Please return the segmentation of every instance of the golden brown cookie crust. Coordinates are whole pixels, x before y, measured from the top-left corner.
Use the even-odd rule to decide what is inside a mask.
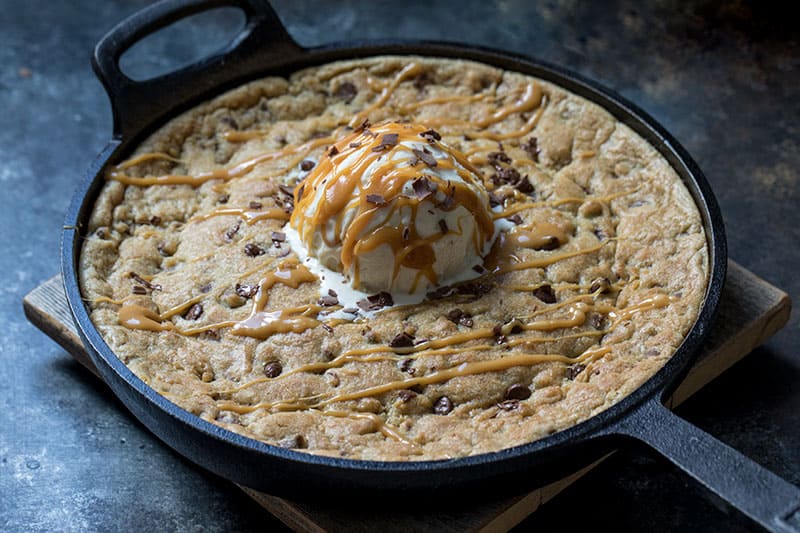
[[[600,107],[548,82],[473,62],[432,58],[387,56],[328,64],[299,71],[287,79],[272,77],[248,83],[178,116],[153,134],[131,155],[162,154],[121,169],[107,181],[95,205],[80,260],[81,286],[95,324],[113,351],[148,385],[191,413],[249,437],[311,453],[370,460],[430,460],[490,452],[535,440],[573,425],[613,405],[655,373],[672,356],[700,312],[708,280],[707,245],[698,209],[677,174],[652,146]],[[486,277],[451,295],[414,306],[384,309],[375,319],[315,326],[298,333],[279,333],[263,339],[232,335],[229,325],[245,319],[251,311],[250,288],[294,254],[275,235],[286,221],[279,212],[292,207],[284,189],[302,177],[310,161],[316,161],[354,119],[405,120],[433,126],[446,144],[466,154],[483,172],[487,187],[503,202],[506,214],[524,227],[547,223],[558,227],[569,237],[553,249],[514,249],[518,263],[543,264]],[[308,305],[320,299],[316,282],[293,288],[278,283],[270,289],[268,309]],[[120,324],[120,309],[132,304],[150,310],[165,331],[132,329]],[[196,179],[193,183],[141,185],[137,178],[181,175]],[[405,349],[388,346],[402,332],[412,337],[417,346]],[[489,362],[511,357],[521,363],[496,372]],[[462,339],[473,333],[477,339],[430,348],[430,341]],[[541,91],[535,106],[521,106],[527,91]],[[246,216],[270,210],[275,215],[248,223]]]

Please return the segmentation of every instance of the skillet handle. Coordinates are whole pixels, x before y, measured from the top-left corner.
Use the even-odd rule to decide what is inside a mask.
[[[705,432],[674,414],[655,398],[644,403],[632,415],[617,422],[612,429],[613,433],[640,441],[654,449],[707,488],[768,530],[779,532],[800,532],[800,489],[784,480]]]
[[[244,79],[278,64],[286,64],[306,53],[289,35],[267,0],[164,0],[139,11],[121,22],[100,40],[93,51],[92,62],[96,74],[104,86],[111,102],[115,137],[126,137],[161,117],[160,113],[182,108],[221,85]],[[143,81],[132,80],[121,71],[119,64],[120,56],[140,39],[183,18],[219,7],[236,7],[244,12],[246,19],[244,28],[223,50],[174,72]]]

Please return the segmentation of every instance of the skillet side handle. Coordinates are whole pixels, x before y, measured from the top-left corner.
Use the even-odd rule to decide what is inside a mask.
[[[800,532],[800,489],[774,474],[725,444],[674,414],[657,400],[653,399],[644,403],[634,414],[619,421],[613,428],[614,433],[640,441],[654,449],[707,488],[768,530],[779,532]]]
[[[273,66],[288,63],[304,54],[305,50],[292,39],[267,0],[163,0],[136,13],[119,23],[99,41],[92,54],[92,64],[97,76],[104,86],[111,102],[115,137],[122,138],[139,131],[154,119],[160,118],[160,111],[180,109],[206,94],[213,89],[238,80],[243,80]],[[183,18],[213,9],[224,7],[240,8],[246,16],[245,27],[225,48],[214,54],[176,71],[146,80],[134,81],[120,70],[119,61],[122,54],[141,39]]]

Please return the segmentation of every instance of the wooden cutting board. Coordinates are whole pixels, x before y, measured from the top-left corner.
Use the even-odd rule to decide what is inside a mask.
[[[605,459],[605,458],[565,478],[526,494],[464,506],[454,502],[431,510],[397,509],[388,504],[382,508],[346,508],[296,502],[241,487],[244,492],[291,528],[309,531],[403,531],[429,530],[438,531],[504,531],[517,524]],[[670,407],[676,406],[723,372],[783,327],[789,318],[791,303],[787,294],[734,262],[729,262],[728,276],[723,293],[718,316],[703,352],[669,402]],[[55,276],[32,291],[24,298],[24,310],[29,320],[58,343],[79,362],[98,375],[79,339],[69,311],[60,276]]]

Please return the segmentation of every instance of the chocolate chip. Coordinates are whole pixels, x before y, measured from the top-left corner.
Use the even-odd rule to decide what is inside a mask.
[[[414,360],[410,358],[406,358],[400,362],[399,367],[401,371],[407,373],[412,376],[416,374],[416,370],[413,366]]]
[[[506,218],[509,221],[515,224],[515,225],[519,225],[523,223],[523,220],[521,216],[517,213],[514,214]]]
[[[345,313],[354,315],[358,313],[358,309],[357,308],[350,307],[342,309],[342,312]]]
[[[338,305],[338,298],[328,295],[324,295],[318,299],[318,304],[325,307],[333,306]]]
[[[604,230],[600,229],[595,229],[593,232],[595,236],[596,236],[598,240],[603,241],[608,238],[608,236]]]
[[[441,141],[441,136],[436,130],[430,129],[419,134],[421,137],[425,138],[428,142],[432,143],[435,141]]]
[[[523,400],[527,399],[531,396],[531,392],[529,388],[523,385],[519,384],[513,384],[506,389],[505,396],[505,400]]]
[[[184,313],[183,318],[187,320],[196,320],[202,316],[204,310],[202,304],[198,303],[195,303]]]
[[[448,233],[449,229],[447,223],[445,219],[440,219],[438,222],[439,227],[442,233],[444,234]]]
[[[417,393],[414,392],[410,390],[402,389],[398,392],[398,396],[400,400],[404,403],[408,402],[417,396]]]
[[[515,186],[521,193],[525,194],[529,194],[533,192],[534,188],[529,179],[527,175],[519,180]]]
[[[222,204],[226,204],[229,200],[230,196],[229,194],[220,194],[217,198],[217,202]]]
[[[498,170],[502,168],[501,163],[512,164],[512,159],[504,152],[490,152],[487,157],[489,163]]]
[[[540,151],[538,147],[538,139],[535,137],[531,137],[529,140],[521,145],[521,148],[526,151],[534,162],[539,162],[539,155]]]
[[[322,324],[321,322],[321,327],[327,332],[331,334],[335,331],[334,330],[332,326],[323,322]]]
[[[519,400],[505,400],[497,404],[499,408],[506,411],[510,411],[515,409],[519,407]]]
[[[575,364],[567,367],[567,377],[569,380],[573,380],[587,367],[583,364]]]
[[[394,337],[390,342],[389,346],[393,348],[400,348],[413,347],[414,345],[415,337],[407,332],[402,332]]]
[[[416,196],[419,201],[423,200],[432,194],[437,190],[436,185],[431,182],[428,178],[422,176],[412,182],[412,187]]]
[[[487,269],[482,265],[478,264],[479,265],[475,265],[471,268],[477,273],[482,275],[486,273]]]
[[[138,295],[146,295],[148,290],[144,287],[140,285],[134,285],[132,288],[132,293]]]
[[[377,294],[369,296],[365,299],[360,300],[356,303],[360,308],[366,311],[376,310],[385,307],[394,305],[393,299],[390,293],[383,291]]]
[[[315,164],[313,161],[309,160],[302,160],[300,164],[300,169],[303,171],[309,171],[314,168]]]
[[[294,194],[294,187],[293,187],[289,185],[281,184],[279,187],[280,192],[288,196],[288,197],[293,198]]]
[[[588,318],[588,322],[590,326],[594,328],[595,330],[599,330],[603,329],[604,317],[603,315],[596,313],[591,313]]]
[[[548,251],[556,249],[561,245],[560,241],[557,237],[553,236],[545,236],[541,242],[537,244],[534,248],[536,250],[541,250]]]
[[[262,202],[251,201],[248,205],[249,209],[256,210],[260,210],[263,206]]]
[[[281,243],[286,241],[286,235],[284,232],[274,231],[272,232],[271,233],[271,240],[274,242]]]
[[[160,225],[162,221],[161,217],[160,217],[156,215],[152,215],[149,221],[151,225],[155,226],[159,226]]]
[[[241,225],[241,221],[238,221],[224,233],[223,238],[226,242],[231,242],[236,234],[237,234],[239,230]]]
[[[533,290],[533,295],[540,300],[545,303],[551,304],[556,302],[556,296],[554,291],[548,283],[539,287],[534,291]]]
[[[328,153],[329,156],[332,157],[338,154],[339,152],[338,148],[334,145],[333,147],[332,145]]]
[[[409,227],[404,227],[402,231],[402,237],[403,241],[408,241],[410,235],[410,231]]]
[[[280,375],[283,369],[281,363],[277,361],[272,361],[265,364],[264,369],[264,373],[266,377],[270,378],[274,378]]]
[[[129,276],[137,283],[138,283],[145,288],[154,291],[160,291],[164,288],[159,284],[154,284],[146,280],[136,273],[134,272],[129,272]]]
[[[332,297],[338,297],[338,296],[337,292],[332,289],[329,289],[328,291],[328,295]]]
[[[199,288],[198,290],[202,293],[207,293],[211,290],[212,286],[211,282],[200,287]]]
[[[277,442],[277,446],[287,449],[303,449],[307,448],[308,444],[307,440],[304,436],[300,435],[296,435],[294,436],[285,438]]]
[[[438,163],[435,157],[426,149],[422,150],[416,149],[412,149],[413,154],[421,161],[431,168],[436,167]]]
[[[357,133],[368,130],[370,126],[371,125],[368,117],[363,120],[361,124],[354,129],[354,132]]]
[[[262,255],[266,253],[264,249],[257,245],[253,243],[247,243],[244,248],[244,253],[250,257],[254,257]]]
[[[610,289],[610,283],[608,279],[603,277],[594,279],[590,287],[590,293],[596,293],[599,291],[600,294],[608,292]]]
[[[300,185],[300,186],[296,194],[298,202],[299,201],[302,199],[304,193],[305,185],[304,183]]]
[[[259,286],[257,285],[249,285],[236,283],[235,290],[236,294],[243,298],[248,299],[254,296],[258,292]]]
[[[451,412],[453,408],[453,404],[451,400],[446,396],[442,396],[435,401],[433,407],[434,413],[440,415],[446,415]]]
[[[473,282],[461,284],[456,287],[456,291],[458,294],[479,297],[491,291],[493,287],[493,284],[485,281],[473,281]]]
[[[516,185],[520,181],[521,177],[520,173],[515,168],[498,168],[496,174],[493,174],[490,179],[494,185],[498,186],[507,185],[505,184]]]
[[[379,194],[366,194],[366,201],[373,204],[380,206],[385,206],[387,203],[383,195]]]
[[[358,90],[354,84],[348,81],[347,81],[340,84],[334,92],[334,96],[345,101],[346,103],[350,103],[354,99],[358,92]]]
[[[451,321],[456,324],[462,325],[466,327],[473,327],[474,323],[471,314],[467,313],[460,309],[456,308],[447,313],[446,317]]]

